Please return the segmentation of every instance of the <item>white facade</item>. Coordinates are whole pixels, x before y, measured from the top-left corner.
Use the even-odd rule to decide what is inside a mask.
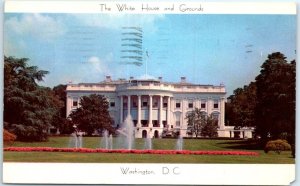
[[[233,128],[224,125],[225,113],[225,97],[226,93],[224,85],[217,86],[207,85],[199,85],[187,83],[184,76],[179,83],[171,83],[163,82],[161,77],[159,80],[136,80],[132,78],[129,80],[121,79],[113,81],[108,75],[105,80],[99,83],[92,83],[69,84],[66,89],[67,95],[67,117],[72,110],[78,108],[80,97],[92,94],[97,94],[104,95],[107,99],[109,103],[109,112],[114,121],[114,127],[121,126],[126,117],[130,114],[135,125],[135,138],[150,137],[161,137],[163,130],[176,130],[184,137],[188,136],[187,131],[187,126],[186,113],[193,110],[195,108],[199,108],[208,114],[211,114],[218,119],[218,123],[219,127],[218,132],[219,137],[233,137],[231,134]]]

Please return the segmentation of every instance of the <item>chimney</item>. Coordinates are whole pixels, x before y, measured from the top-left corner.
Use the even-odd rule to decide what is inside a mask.
[[[162,77],[158,77],[158,80],[161,81],[162,81]]]
[[[183,83],[186,83],[186,77],[181,77],[181,81],[179,82]]]
[[[105,82],[106,81],[107,82],[111,82],[112,81],[111,76],[106,76]]]

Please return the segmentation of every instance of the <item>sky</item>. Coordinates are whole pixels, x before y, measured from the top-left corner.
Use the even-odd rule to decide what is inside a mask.
[[[232,94],[233,90],[248,84],[259,74],[261,65],[267,58],[268,54],[275,52],[282,52],[289,62],[296,58],[296,15],[204,15],[170,14],[160,15],[92,14],[19,14],[5,13],[4,18],[4,55],[9,56],[30,58],[29,65],[35,65],[42,69],[50,72],[40,84],[51,87],[69,82],[76,83],[93,83],[102,81],[108,74],[114,79],[133,77],[137,78],[148,77],[157,77],[162,76],[164,81],[171,82],[178,82],[182,76],[186,77],[188,82],[199,84],[209,84],[216,85],[225,84],[228,96]],[[143,60],[141,66],[122,64],[122,56],[124,33],[123,27],[141,27],[143,32]]]

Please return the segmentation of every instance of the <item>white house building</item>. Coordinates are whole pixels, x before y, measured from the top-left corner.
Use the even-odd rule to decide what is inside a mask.
[[[188,83],[185,77],[181,77],[180,81],[176,83],[164,82],[160,76],[158,79],[145,79],[139,80],[132,77],[128,80],[124,79],[114,80],[108,75],[104,81],[97,83],[90,83],[68,84],[66,89],[67,97],[67,117],[72,110],[80,107],[80,97],[92,94],[97,94],[104,95],[107,99],[109,103],[109,110],[110,114],[113,119],[115,127],[120,126],[130,113],[134,124],[134,133],[136,138],[144,138],[161,137],[164,130],[170,131],[175,130],[183,137],[192,137],[187,125],[186,114],[195,108],[199,108],[206,113],[218,119],[218,137],[236,137],[236,132],[242,138],[252,138],[252,130],[245,129],[241,129],[237,131],[231,126],[225,126],[224,122],[225,116],[225,99],[226,91],[224,85],[215,86],[211,85],[201,85]]]

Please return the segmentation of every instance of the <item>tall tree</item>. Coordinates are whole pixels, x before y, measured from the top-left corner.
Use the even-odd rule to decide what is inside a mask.
[[[256,105],[256,85],[253,81],[247,86],[242,87],[244,88],[238,88],[234,90],[234,94],[228,97],[228,101],[226,104],[226,110],[225,114],[226,119],[226,123],[230,123],[230,125],[233,125],[237,127],[248,127],[253,126],[255,125],[254,120],[254,112]]]
[[[257,132],[261,135],[263,139],[267,138],[269,136],[273,138],[278,138],[282,135],[286,135],[292,139],[290,143],[294,143],[294,139],[295,125],[295,96],[296,62],[292,61],[291,63],[287,62],[286,57],[282,54],[278,52],[269,55],[267,60],[262,64],[261,68],[261,73],[256,77],[257,95],[257,105],[255,111]]]
[[[44,76],[49,72],[42,70],[38,70],[38,67],[34,66],[28,66],[27,62],[28,58],[22,58],[20,59],[12,57],[4,57],[4,114],[5,128],[15,133],[18,140],[27,141],[42,141],[47,140],[48,133],[53,117],[56,113],[61,103],[53,93],[50,88],[42,87],[37,84],[37,82],[42,81]]]
[[[112,126],[112,119],[109,114],[108,107],[109,109],[109,105],[107,100],[104,96],[100,95],[93,94],[89,96],[83,96],[80,100],[80,107],[74,111],[69,116],[74,124],[77,125],[78,129],[87,132],[89,136],[90,135],[96,130],[100,130],[100,132],[104,130],[109,130],[110,132],[114,132],[114,130]]]
[[[73,132],[74,130],[72,122],[69,121],[66,117],[66,87],[68,86],[64,85],[61,84],[54,87],[53,88],[54,93],[59,99],[63,104],[59,109],[59,111],[54,117],[54,119],[52,125],[56,127],[58,130],[60,134],[69,134]]]
[[[218,122],[210,115],[211,116],[207,116],[207,114],[199,109],[200,108],[196,108],[192,111],[187,113],[186,116],[188,126],[191,130],[194,135],[195,133],[196,138],[201,135],[201,136],[208,137],[216,137],[217,135]]]

